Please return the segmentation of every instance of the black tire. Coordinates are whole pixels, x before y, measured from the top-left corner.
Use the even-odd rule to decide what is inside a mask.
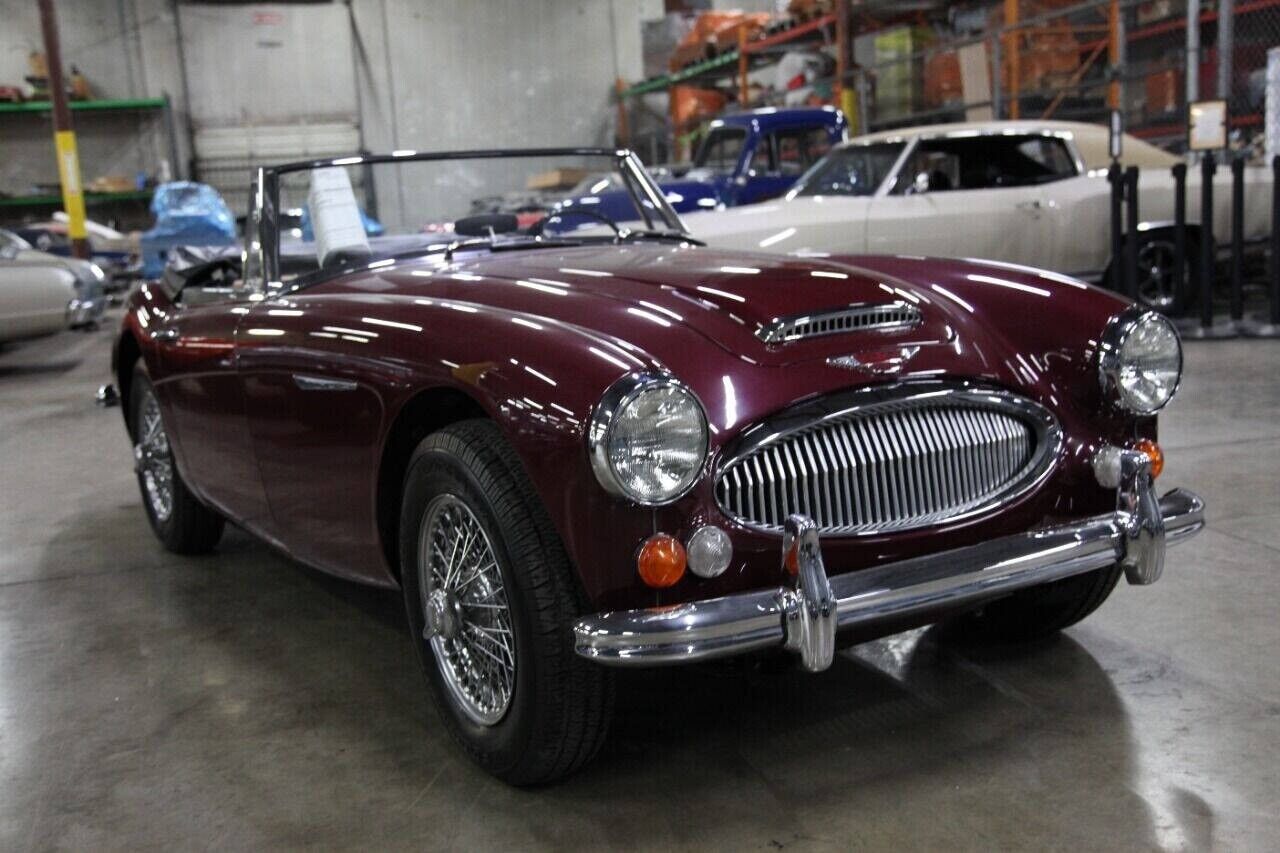
[[[947,624],[943,634],[957,639],[981,642],[1004,643],[1028,642],[1048,637],[1086,618],[1105,601],[1117,584],[1122,569],[1118,565],[1026,589],[990,603],[980,610],[958,617]]]
[[[1158,311],[1170,317],[1183,316],[1197,304],[1200,279],[1200,236],[1196,230],[1188,230],[1185,248],[1184,287],[1176,287],[1173,271],[1175,251],[1175,238],[1172,230],[1165,229],[1143,232],[1138,243],[1138,292],[1136,301],[1143,307]],[[1122,258],[1119,263],[1113,262],[1107,274],[1113,291],[1124,292],[1123,263]]]
[[[145,466],[139,461],[136,473],[144,507],[153,532],[168,551],[185,555],[204,554],[213,550],[221,537],[225,524],[223,517],[206,506],[193,495],[181,477],[168,446],[167,433],[161,420],[159,427],[165,434],[161,456],[166,457],[171,479],[171,495],[167,513],[163,503],[154,498],[148,486]],[[139,460],[139,448],[147,444],[144,434],[143,413],[149,399],[155,400],[155,392],[143,364],[140,360],[135,366],[131,385],[129,421],[130,433],[135,449],[135,459]]]
[[[548,783],[572,773],[593,757],[605,738],[612,710],[613,684],[610,672],[575,655],[572,624],[587,608],[567,555],[516,455],[492,421],[465,420],[429,436],[417,447],[406,472],[400,526],[400,565],[409,626],[431,695],[449,732],[474,761],[493,775],[515,786]],[[419,539],[441,501],[464,504],[471,520],[478,522],[499,571],[514,649],[513,686],[501,718],[482,724],[471,717],[446,672],[446,655],[423,636],[427,623]]]

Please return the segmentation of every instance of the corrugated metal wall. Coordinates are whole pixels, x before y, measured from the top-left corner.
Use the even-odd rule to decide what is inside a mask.
[[[615,77],[641,77],[640,19],[661,14],[661,0],[381,0],[307,4],[179,3],[176,18],[171,0],[65,0],[59,4],[65,57],[81,66],[104,98],[168,93],[176,104],[181,155],[175,171],[186,169],[188,127],[202,151],[204,171],[229,191],[244,184],[240,165],[233,164],[237,128],[243,128],[244,161],[289,159],[288,144],[296,143],[296,156],[330,153],[323,147],[362,136],[367,149],[383,150],[610,143],[614,119],[611,94]],[[31,0],[0,0],[0,80],[21,81],[28,51],[39,48],[39,23]],[[162,151],[127,149],[128,128],[103,146],[102,159],[123,169],[154,169]],[[4,140],[8,160],[46,159],[53,175],[51,148],[42,129],[29,140],[32,151],[16,158],[13,138]],[[379,194],[386,215],[394,221],[401,194],[388,188]],[[179,55],[185,60],[191,104],[187,113]]]
[[[408,148],[427,150],[515,146],[606,144],[612,141],[614,115],[610,95],[616,75],[639,76],[639,17],[645,4],[629,0],[436,0],[430,3],[410,3],[393,0],[353,0],[363,124],[367,147],[377,150]],[[394,223],[408,216],[405,199],[427,188],[413,186],[413,175],[426,172],[405,170],[404,183],[378,189],[383,217]]]
[[[241,4],[184,3],[180,9],[193,117],[198,128],[322,121],[356,121],[357,107],[348,10],[343,4]]]
[[[344,4],[190,4],[180,5],[181,28],[189,87],[197,177],[217,188],[236,213],[247,210],[249,180],[255,165],[312,157],[341,156],[359,148],[359,114],[349,12]]]

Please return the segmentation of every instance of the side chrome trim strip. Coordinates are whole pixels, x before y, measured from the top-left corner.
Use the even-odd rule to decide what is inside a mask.
[[[302,391],[323,391],[336,392],[353,391],[358,388],[357,382],[352,380],[338,379],[302,374],[293,374],[294,383]]]

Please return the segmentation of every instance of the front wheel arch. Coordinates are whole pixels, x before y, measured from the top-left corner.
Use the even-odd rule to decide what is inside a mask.
[[[135,364],[141,359],[141,347],[132,332],[125,331],[118,338],[113,356],[113,364],[120,400],[120,409],[125,421],[126,429],[133,439],[133,427],[130,416],[132,401],[132,382]]]
[[[1202,230],[1199,224],[1187,223],[1185,240],[1188,286],[1185,298],[1163,308],[1153,305],[1148,306],[1172,316],[1183,315],[1193,308],[1198,298],[1200,278],[1200,257]],[[1159,240],[1172,246],[1175,240],[1174,227],[1166,225],[1139,231],[1139,252],[1146,245]],[[1122,279],[1123,257],[1111,258],[1104,273],[1103,281],[1112,292],[1123,293],[1124,283]],[[1124,246],[1127,250],[1129,237],[1126,233]],[[1145,301],[1139,300],[1141,304],[1148,305]]]
[[[399,546],[399,527],[404,479],[415,449],[427,435],[464,420],[490,417],[483,406],[473,397],[457,389],[448,387],[434,387],[419,391],[400,408],[387,434],[379,466],[376,490],[376,516],[381,544],[387,563],[398,581],[401,576]]]

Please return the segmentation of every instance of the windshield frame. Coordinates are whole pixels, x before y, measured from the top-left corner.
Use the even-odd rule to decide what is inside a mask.
[[[286,288],[281,276],[280,253],[279,201],[282,176],[321,168],[483,159],[598,156],[611,158],[636,208],[644,218],[646,230],[690,236],[688,229],[633,152],[624,148],[582,147],[554,147],[550,148],[504,149],[435,152],[397,151],[390,154],[360,154],[341,157],[292,162],[258,169],[254,179],[242,258],[243,280],[250,289],[260,292],[278,292]]]
[[[751,135],[747,127],[720,122],[712,124],[706,135],[700,142],[692,160],[692,169],[705,170],[713,175],[730,177],[743,171],[745,161],[749,163],[750,157],[754,152],[754,147],[749,151],[748,143]],[[713,139],[718,135],[733,136],[740,138],[740,145],[733,163],[728,169],[723,171],[719,167],[707,166],[705,159]]]
[[[847,150],[872,147],[880,145],[901,145],[902,147],[883,179],[872,192],[859,196],[840,196],[845,197],[872,198],[886,195],[893,186],[901,169],[918,143],[919,137],[894,137],[885,139],[877,139],[865,141],[849,141],[834,147],[796,180],[786,195],[787,201],[797,198],[818,172],[824,168],[828,159],[832,158]]]
[[[7,228],[0,228],[0,248],[12,248],[15,252],[24,251],[35,250],[35,246],[29,241],[14,231]]]

